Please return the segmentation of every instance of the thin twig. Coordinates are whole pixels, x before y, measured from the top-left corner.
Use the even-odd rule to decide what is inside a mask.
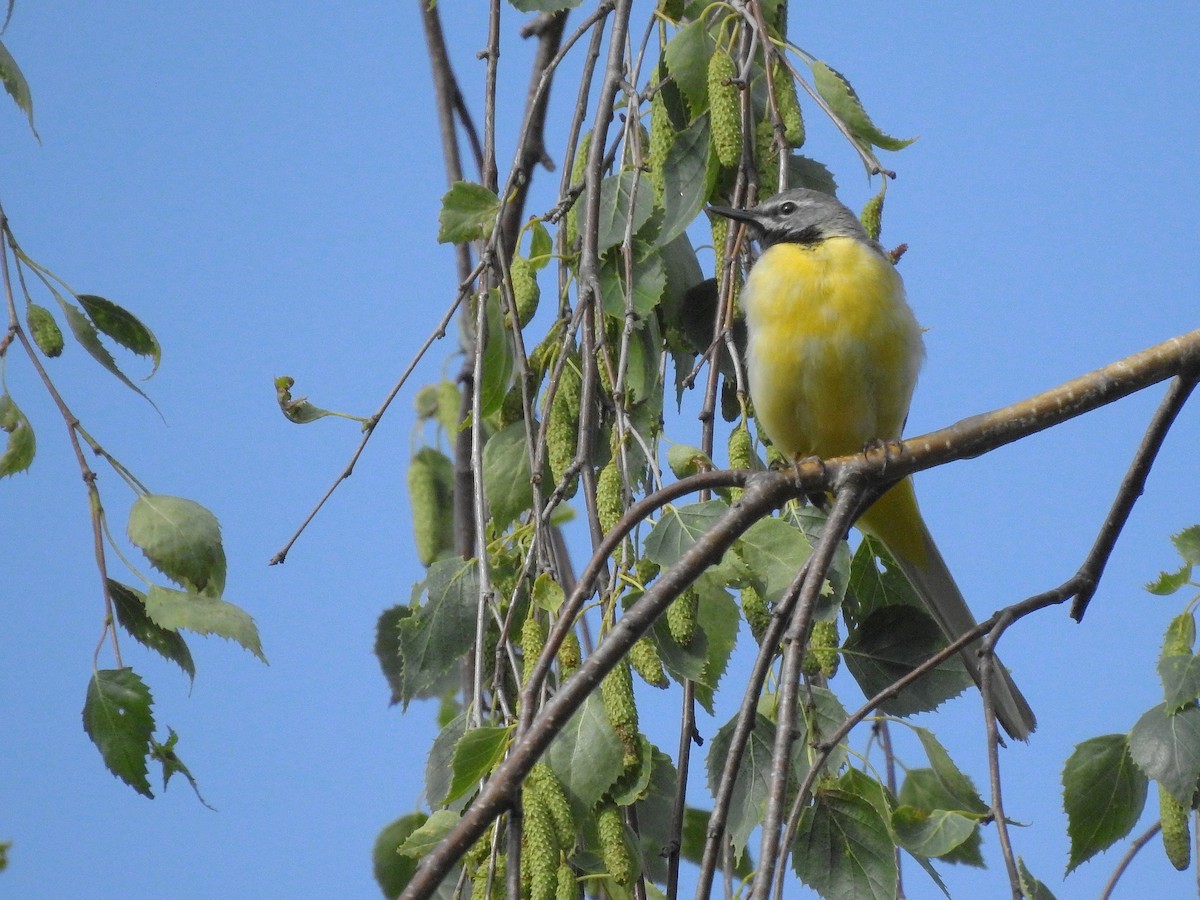
[[[1127,851],[1122,857],[1109,880],[1106,884],[1098,900],[1109,900],[1120,878],[1139,851],[1161,831],[1161,821],[1155,823],[1152,827],[1133,841]]]

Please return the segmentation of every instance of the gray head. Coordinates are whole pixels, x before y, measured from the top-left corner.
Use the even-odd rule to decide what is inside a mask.
[[[784,242],[808,244],[816,243],[831,237],[849,237],[874,244],[853,212],[833,197],[821,192],[803,188],[793,188],[775,195],[748,210],[717,206],[708,206],[710,211],[750,226],[752,235],[765,247]]]

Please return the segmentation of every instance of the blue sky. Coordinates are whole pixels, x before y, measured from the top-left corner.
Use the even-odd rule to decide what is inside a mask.
[[[266,565],[346,462],[359,437],[354,425],[329,419],[300,429],[277,413],[271,378],[289,373],[318,405],[369,414],[442,314],[456,282],[451,251],[432,241],[444,184],[416,4],[214,3],[19,4],[5,40],[32,84],[40,147],[15,109],[0,108],[6,150],[0,197],[23,249],[76,287],[124,303],[157,331],[165,361],[148,389],[167,421],[70,346],[50,372],[92,434],[155,491],[193,497],[220,516],[229,560],[228,597],[255,615],[270,668],[223,640],[195,638],[196,684],[126,640],[126,656],[155,690],[157,720],[181,733],[179,749],[217,813],[204,809],[180,781],[151,803],[109,776],[78,718],[103,615],[82,486],[59,419],[15,352],[6,383],[37,428],[40,450],[32,473],[0,482],[0,569],[7,620],[0,646],[0,838],[15,841],[0,895],[57,897],[374,896],[369,850],[379,827],[420,803],[423,761],[434,732],[432,707],[392,710],[371,651],[375,619],[418,579],[404,493],[404,466],[412,441],[411,391],[402,396],[349,480],[279,568]],[[1194,226],[1200,190],[1192,173],[1200,116],[1191,66],[1200,53],[1200,9],[1190,4],[1078,6],[1057,2],[888,9],[864,3],[792,11],[791,39],[848,75],[882,129],[921,140],[885,161],[900,173],[888,193],[883,242],[910,244],[901,266],[929,351],[908,426],[916,434],[1016,400],[1197,326]],[[1053,610],[1012,630],[1002,648],[1042,723],[1034,741],[1005,753],[1008,814],[1034,826],[1015,833],[1019,853],[1060,897],[1095,896],[1117,860],[1114,850],[1060,882],[1068,851],[1058,785],[1063,761],[1082,739],[1127,729],[1160,695],[1153,669],[1161,634],[1180,602],[1149,597],[1140,586],[1175,561],[1168,535],[1199,520],[1194,463],[1200,418],[1193,407],[1180,417],[1082,627]],[[1064,581],[1085,555],[1162,389],[1154,390],[1014,446],[918,478],[924,512],[966,595],[981,614]],[[810,111],[808,151],[835,170],[845,202],[857,209],[873,191],[848,147]],[[963,766],[985,783],[977,707],[963,698],[930,722]],[[477,4],[443,3],[468,97],[480,95],[482,31]],[[1186,892],[1195,875],[1174,873],[1153,845],[1133,864],[1120,897]],[[116,531],[133,498],[103,469],[100,486]],[[514,45],[503,59],[514,64],[508,97],[524,97],[523,51]],[[438,345],[416,383],[438,379],[452,347]],[[967,894],[978,873],[948,870],[947,881]],[[933,896],[923,875],[908,872],[909,897]],[[991,880],[1002,877],[995,841],[987,840]],[[499,158],[505,167],[513,133],[504,130]]]

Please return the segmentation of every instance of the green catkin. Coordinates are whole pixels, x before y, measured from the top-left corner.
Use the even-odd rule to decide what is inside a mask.
[[[648,179],[654,187],[657,202],[661,204],[665,182],[665,164],[670,149],[676,138],[676,131],[671,121],[666,105],[664,93],[660,90],[652,98],[650,108]]]
[[[527,684],[539,657],[544,648],[547,633],[545,628],[539,621],[531,608],[523,624],[521,632],[521,645],[523,657],[522,685]]]
[[[555,900],[581,900],[582,894],[579,882],[571,866],[565,861],[558,866]]]
[[[772,65],[772,80],[778,112],[784,127],[784,138],[792,149],[800,148],[805,140],[805,129],[795,83],[788,68],[781,63],[775,61]]]
[[[882,216],[884,201],[884,193],[882,190],[867,201],[860,215],[860,220],[868,234],[873,240],[878,240],[882,230]]]
[[[738,87],[732,82],[737,76],[736,66],[730,54],[725,49],[717,48],[709,59],[707,70],[707,86],[709,103],[712,143],[718,159],[722,166],[733,168],[737,166],[741,159],[742,134],[740,100]]]
[[[610,876],[621,886],[628,887],[633,883],[634,873],[633,860],[625,836],[625,827],[620,810],[610,802],[603,802],[597,811],[597,825],[600,847],[605,866]]]
[[[543,795],[536,785],[527,783],[522,792],[524,817],[523,844],[521,859],[522,882],[528,886],[528,897],[532,900],[553,900],[557,884],[557,870],[560,858],[560,850],[551,813]]]
[[[596,496],[597,516],[602,533],[609,534],[624,514],[624,492],[620,470],[614,457],[601,471],[597,479]]]
[[[434,448],[424,447],[415,453],[409,465],[407,480],[413,523],[414,540],[418,557],[423,565],[428,566],[453,547],[454,538],[452,517],[445,514],[453,506],[453,464],[444,454]]]
[[[777,193],[779,181],[779,149],[775,141],[775,131],[768,117],[756,123],[754,136],[755,160],[758,177],[758,194],[761,199]]]
[[[570,676],[581,665],[581,649],[578,637],[573,629],[568,631],[558,650],[557,657],[564,679]]]
[[[754,585],[750,584],[740,589],[741,604],[743,615],[749,625],[752,635],[757,642],[761,642],[766,631],[770,624],[771,618],[765,599],[761,593]]]
[[[689,587],[669,604],[666,614],[666,619],[669,633],[674,640],[682,646],[689,646],[695,636],[698,626],[698,612],[699,596],[695,588]]]
[[[475,868],[472,877],[472,889],[471,898],[483,898],[488,897],[488,882],[489,858],[485,855]],[[504,885],[506,869],[506,857],[502,854],[497,856],[493,880],[492,878],[490,897],[495,898],[501,898],[504,894]]]
[[[548,417],[547,432],[548,461],[556,485],[561,482],[565,474],[574,461],[577,449],[579,423],[581,411],[582,377],[573,362],[569,360],[563,369]],[[573,480],[565,495],[568,500],[573,495],[577,486],[577,480]]]
[[[530,772],[526,783],[536,783],[535,789],[545,803],[553,822],[559,847],[569,853],[576,843],[576,823],[562,785],[548,765],[544,762],[538,762]]]
[[[634,563],[634,574],[640,584],[643,588],[656,577],[660,570],[659,565],[646,557],[641,557]]]
[[[1190,865],[1190,847],[1191,843],[1189,826],[1190,810],[1186,807],[1168,790],[1159,784],[1159,798],[1162,842],[1167,858],[1176,870],[1185,871]]]
[[[586,179],[587,162],[589,154],[592,135],[590,131],[582,135],[578,143],[571,173],[571,189],[581,189]],[[578,201],[571,206],[566,215],[565,228],[566,243],[569,248],[574,247],[578,239],[579,212],[580,206]]]
[[[601,681],[601,696],[604,708],[611,726],[621,742],[624,751],[623,762],[626,771],[639,764],[640,755],[638,714],[633,692],[631,668],[627,659],[623,659]]]
[[[837,673],[840,657],[838,652],[839,642],[836,620],[822,620],[814,623],[805,655],[803,664],[805,673],[811,676],[820,675],[827,679],[831,678]]]
[[[510,264],[510,275],[519,327],[524,328],[531,320],[536,313],[540,298],[540,289],[532,262],[524,257],[515,254]]]
[[[54,358],[60,355],[64,346],[64,340],[63,335],[53,316],[49,310],[37,304],[31,303],[27,306],[26,320],[30,334],[39,350],[49,358]]]
[[[666,674],[656,646],[648,637],[643,636],[634,643],[630,650],[629,657],[632,668],[645,682],[651,686],[664,689],[669,686],[669,680]]]

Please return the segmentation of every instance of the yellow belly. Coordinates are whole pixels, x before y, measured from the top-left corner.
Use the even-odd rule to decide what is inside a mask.
[[[899,438],[923,356],[921,330],[906,302],[902,282],[891,263],[865,243],[840,236],[813,245],[777,244],[767,248],[751,270],[744,299],[749,334],[748,355],[749,385],[757,416],[774,444],[787,455],[832,457],[857,452],[874,440]]]

